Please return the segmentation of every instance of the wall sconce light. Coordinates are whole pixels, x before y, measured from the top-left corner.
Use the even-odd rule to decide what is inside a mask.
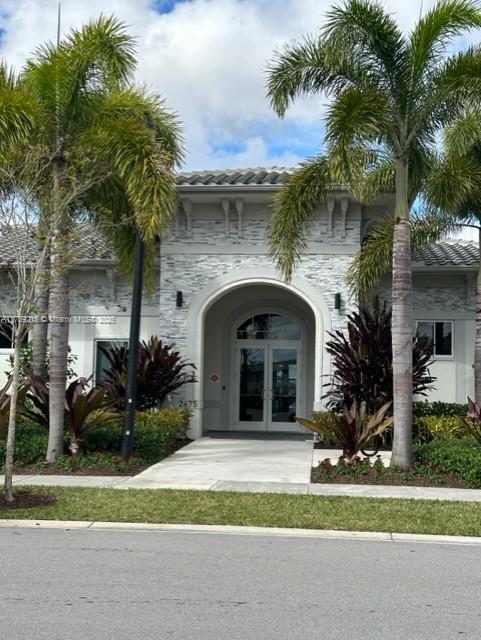
[[[336,293],[334,296],[334,306],[336,310],[340,310],[341,306],[341,295],[340,293]]]
[[[176,294],[176,307],[180,308],[183,304],[183,292],[181,291],[177,291]]]

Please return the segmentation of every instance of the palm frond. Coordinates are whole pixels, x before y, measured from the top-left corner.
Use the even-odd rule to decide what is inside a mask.
[[[315,210],[324,201],[332,180],[329,165],[324,157],[318,156],[305,162],[298,168],[294,172],[275,198],[272,206],[269,231],[269,252],[282,276],[288,281],[306,248],[306,238],[312,226]]]
[[[267,67],[268,78],[267,83],[267,97],[274,111],[280,116],[284,116],[290,104],[296,97],[322,91],[328,76],[328,71],[324,61],[324,52],[319,38],[314,39],[308,37],[300,44],[293,43],[275,52],[273,61]]]
[[[328,12],[326,21],[322,34],[326,42],[326,61],[329,67],[336,68],[353,59],[362,67],[372,83],[389,89],[393,98],[399,99],[403,88],[403,77],[406,65],[406,40],[396,23],[380,2],[369,0],[347,0],[341,5],[335,6]]]
[[[346,148],[362,141],[365,144],[369,142],[378,142],[383,138],[390,125],[390,106],[386,96],[373,87],[356,88],[346,88],[328,108],[326,122],[326,142],[334,148]]]
[[[390,271],[392,266],[392,256],[395,221],[392,215],[387,214],[380,217],[364,242],[348,270],[346,280],[352,292],[362,299],[377,286]],[[437,242],[453,233],[458,232],[463,226],[463,220],[433,208],[420,215],[412,215],[411,222],[411,245],[413,253],[432,243]]]
[[[0,62],[0,142],[3,147],[3,154],[6,150],[6,146],[18,143],[22,138],[25,139],[31,134],[36,122],[36,106],[35,102],[29,94],[23,90],[13,70],[8,68],[6,64]]]
[[[454,37],[464,32],[481,26],[480,2],[471,0],[440,0],[418,21],[409,38],[409,54],[411,70],[411,88],[415,87],[427,70],[440,60],[445,53],[450,42]]]
[[[481,145],[481,110],[478,108],[474,108],[463,113],[461,117],[457,118],[444,132],[444,145],[445,149],[449,149],[449,155],[459,157],[470,153],[473,147]]]

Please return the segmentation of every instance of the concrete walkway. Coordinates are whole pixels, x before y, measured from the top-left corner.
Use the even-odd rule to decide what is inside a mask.
[[[266,485],[274,484],[291,492],[304,492],[309,481],[312,461],[312,438],[304,440],[295,440],[287,439],[273,440],[238,438],[220,438],[202,437],[160,462],[121,484],[120,488],[168,488],[224,490],[255,490],[259,484]],[[245,488],[239,489],[239,484]]]
[[[342,454],[340,450],[313,450],[312,439],[295,439],[231,438],[203,437],[176,452],[169,457],[133,477],[119,476],[74,476],[46,475],[14,476],[14,485],[63,486],[127,489],[186,489],[224,491],[309,494],[313,495],[388,498],[397,498],[449,500],[481,502],[481,490],[399,486],[339,484],[310,484],[311,466],[317,466],[319,460],[329,458],[334,462]],[[380,455],[387,466],[390,461],[390,453],[384,452]]]

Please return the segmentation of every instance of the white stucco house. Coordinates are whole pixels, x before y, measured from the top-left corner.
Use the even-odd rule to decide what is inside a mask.
[[[345,274],[374,218],[393,207],[389,197],[373,206],[360,205],[344,188],[334,188],[319,209],[302,264],[288,285],[280,279],[267,252],[266,238],[270,203],[289,175],[289,169],[273,167],[227,171],[202,171],[178,175],[178,206],[175,222],[159,246],[158,287],[155,294],[144,297],[141,331],[142,339],[157,333],[197,365],[199,382],[186,388],[172,401],[190,404],[194,413],[190,435],[198,437],[207,431],[298,431],[293,415],[307,415],[321,406],[322,386],[329,380],[330,360],[324,349],[329,330],[345,327],[346,313],[355,306],[345,284]],[[441,243],[425,250],[414,259],[414,321],[435,338],[435,358],[431,371],[438,379],[430,399],[463,402],[473,390],[474,300],[478,244],[458,241]],[[116,275],[112,251],[93,229],[81,229],[75,243],[77,261],[71,269],[71,302],[70,347],[78,359],[75,366],[80,375],[100,375],[103,361],[99,347],[128,340],[131,285]],[[0,283],[0,313],[11,313],[11,291],[5,276]],[[0,371],[7,371],[10,343],[4,336],[0,340]]]

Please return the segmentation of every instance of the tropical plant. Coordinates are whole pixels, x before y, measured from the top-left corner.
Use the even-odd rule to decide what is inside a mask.
[[[71,453],[75,455],[79,452],[81,440],[88,430],[98,427],[102,427],[119,421],[119,415],[111,410],[111,405],[106,398],[105,391],[95,388],[88,390],[89,382],[86,378],[80,377],[69,384],[66,390],[66,395],[64,413],[64,420],[70,431],[70,442],[69,446]],[[27,397],[27,401],[22,409],[22,413],[36,423],[48,429],[49,421],[49,399],[50,391],[48,386],[40,379],[32,376],[30,392]],[[92,416],[95,416],[95,420],[91,420]]]
[[[195,365],[181,357],[179,351],[174,351],[172,345],[164,344],[158,336],[153,336],[147,341],[140,341],[139,346],[136,403],[136,409],[140,411],[147,409],[160,408],[167,396],[186,384],[197,382],[195,374]],[[125,403],[128,355],[129,349],[123,346],[118,346],[108,350],[102,349],[110,366],[104,370],[100,384],[119,411],[123,411]]]
[[[86,378],[81,377],[73,382],[67,387],[65,405],[65,419],[70,431],[70,442],[69,449],[73,455],[77,454],[80,449],[80,443],[84,435],[88,429],[118,422],[119,418],[117,413],[107,411],[108,404],[103,389],[93,388],[88,390],[89,383]],[[95,412],[95,422],[89,421],[89,417]]]
[[[71,247],[72,219],[88,212],[113,239],[123,266],[131,263],[135,230],[139,228],[148,247],[147,257],[153,258],[155,240],[169,222],[173,212],[175,200],[175,180],[173,168],[182,156],[177,120],[166,108],[161,98],[131,85],[135,62],[134,40],[126,32],[124,25],[112,17],[102,17],[77,30],[72,30],[64,40],[40,47],[26,65],[19,82],[26,101],[17,103],[18,111],[27,124],[21,128],[21,145],[15,144],[20,139],[15,127],[1,124],[6,144],[22,153],[32,148],[43,150],[43,174],[37,185],[37,196],[43,221],[55,231],[50,243],[49,311],[50,321],[50,426],[47,459],[54,462],[63,449],[63,417],[66,383],[69,305],[68,300],[68,267],[72,260]],[[6,99],[0,96],[0,116],[14,113],[1,108]]]
[[[481,405],[475,402],[468,397],[468,412],[466,417],[462,416],[460,419],[467,432],[471,436],[481,445]]]
[[[314,413],[312,420],[296,417],[298,422],[315,433],[324,436],[328,440],[335,443],[342,448],[342,456],[347,464],[353,464],[360,450],[366,447],[372,439],[384,433],[393,423],[393,416],[386,416],[392,402],[385,403],[381,408],[371,415],[368,414],[365,401],[359,405],[355,400],[349,408],[345,408],[343,414],[330,413],[326,420],[325,412]]]
[[[391,326],[391,312],[386,303],[381,304],[376,297],[371,307],[363,306],[347,315],[347,332],[337,330],[329,334],[331,339],[326,342],[325,351],[331,355],[332,369],[332,381],[327,384],[328,390],[324,397],[329,398],[328,407],[340,411],[346,406],[350,406],[354,400],[359,404],[364,398],[369,412],[377,411],[382,405],[393,400],[393,378]],[[424,336],[417,335],[412,339],[413,359],[413,392],[417,395],[426,395],[426,391],[431,390],[436,379],[430,375],[429,366],[433,352],[432,340]]]
[[[302,256],[315,211],[326,196],[332,183],[350,184],[354,195],[364,201],[371,200],[382,192],[395,192],[392,273],[393,320],[392,325],[395,429],[394,433],[392,464],[406,468],[412,465],[412,308],[410,208],[428,177],[435,153],[437,132],[457,116],[463,103],[479,95],[481,79],[481,54],[478,48],[473,48],[446,57],[446,48],[451,40],[463,32],[481,26],[481,15],[478,2],[466,0],[441,0],[423,15],[408,35],[403,33],[381,3],[370,0],[347,0],[344,4],[332,7],[320,35],[289,45],[278,53],[269,68],[267,91],[272,107],[282,117],[295,97],[323,92],[334,99],[326,111],[326,154],[306,161],[293,173],[274,202],[270,238],[271,253],[282,274],[288,279]]]

